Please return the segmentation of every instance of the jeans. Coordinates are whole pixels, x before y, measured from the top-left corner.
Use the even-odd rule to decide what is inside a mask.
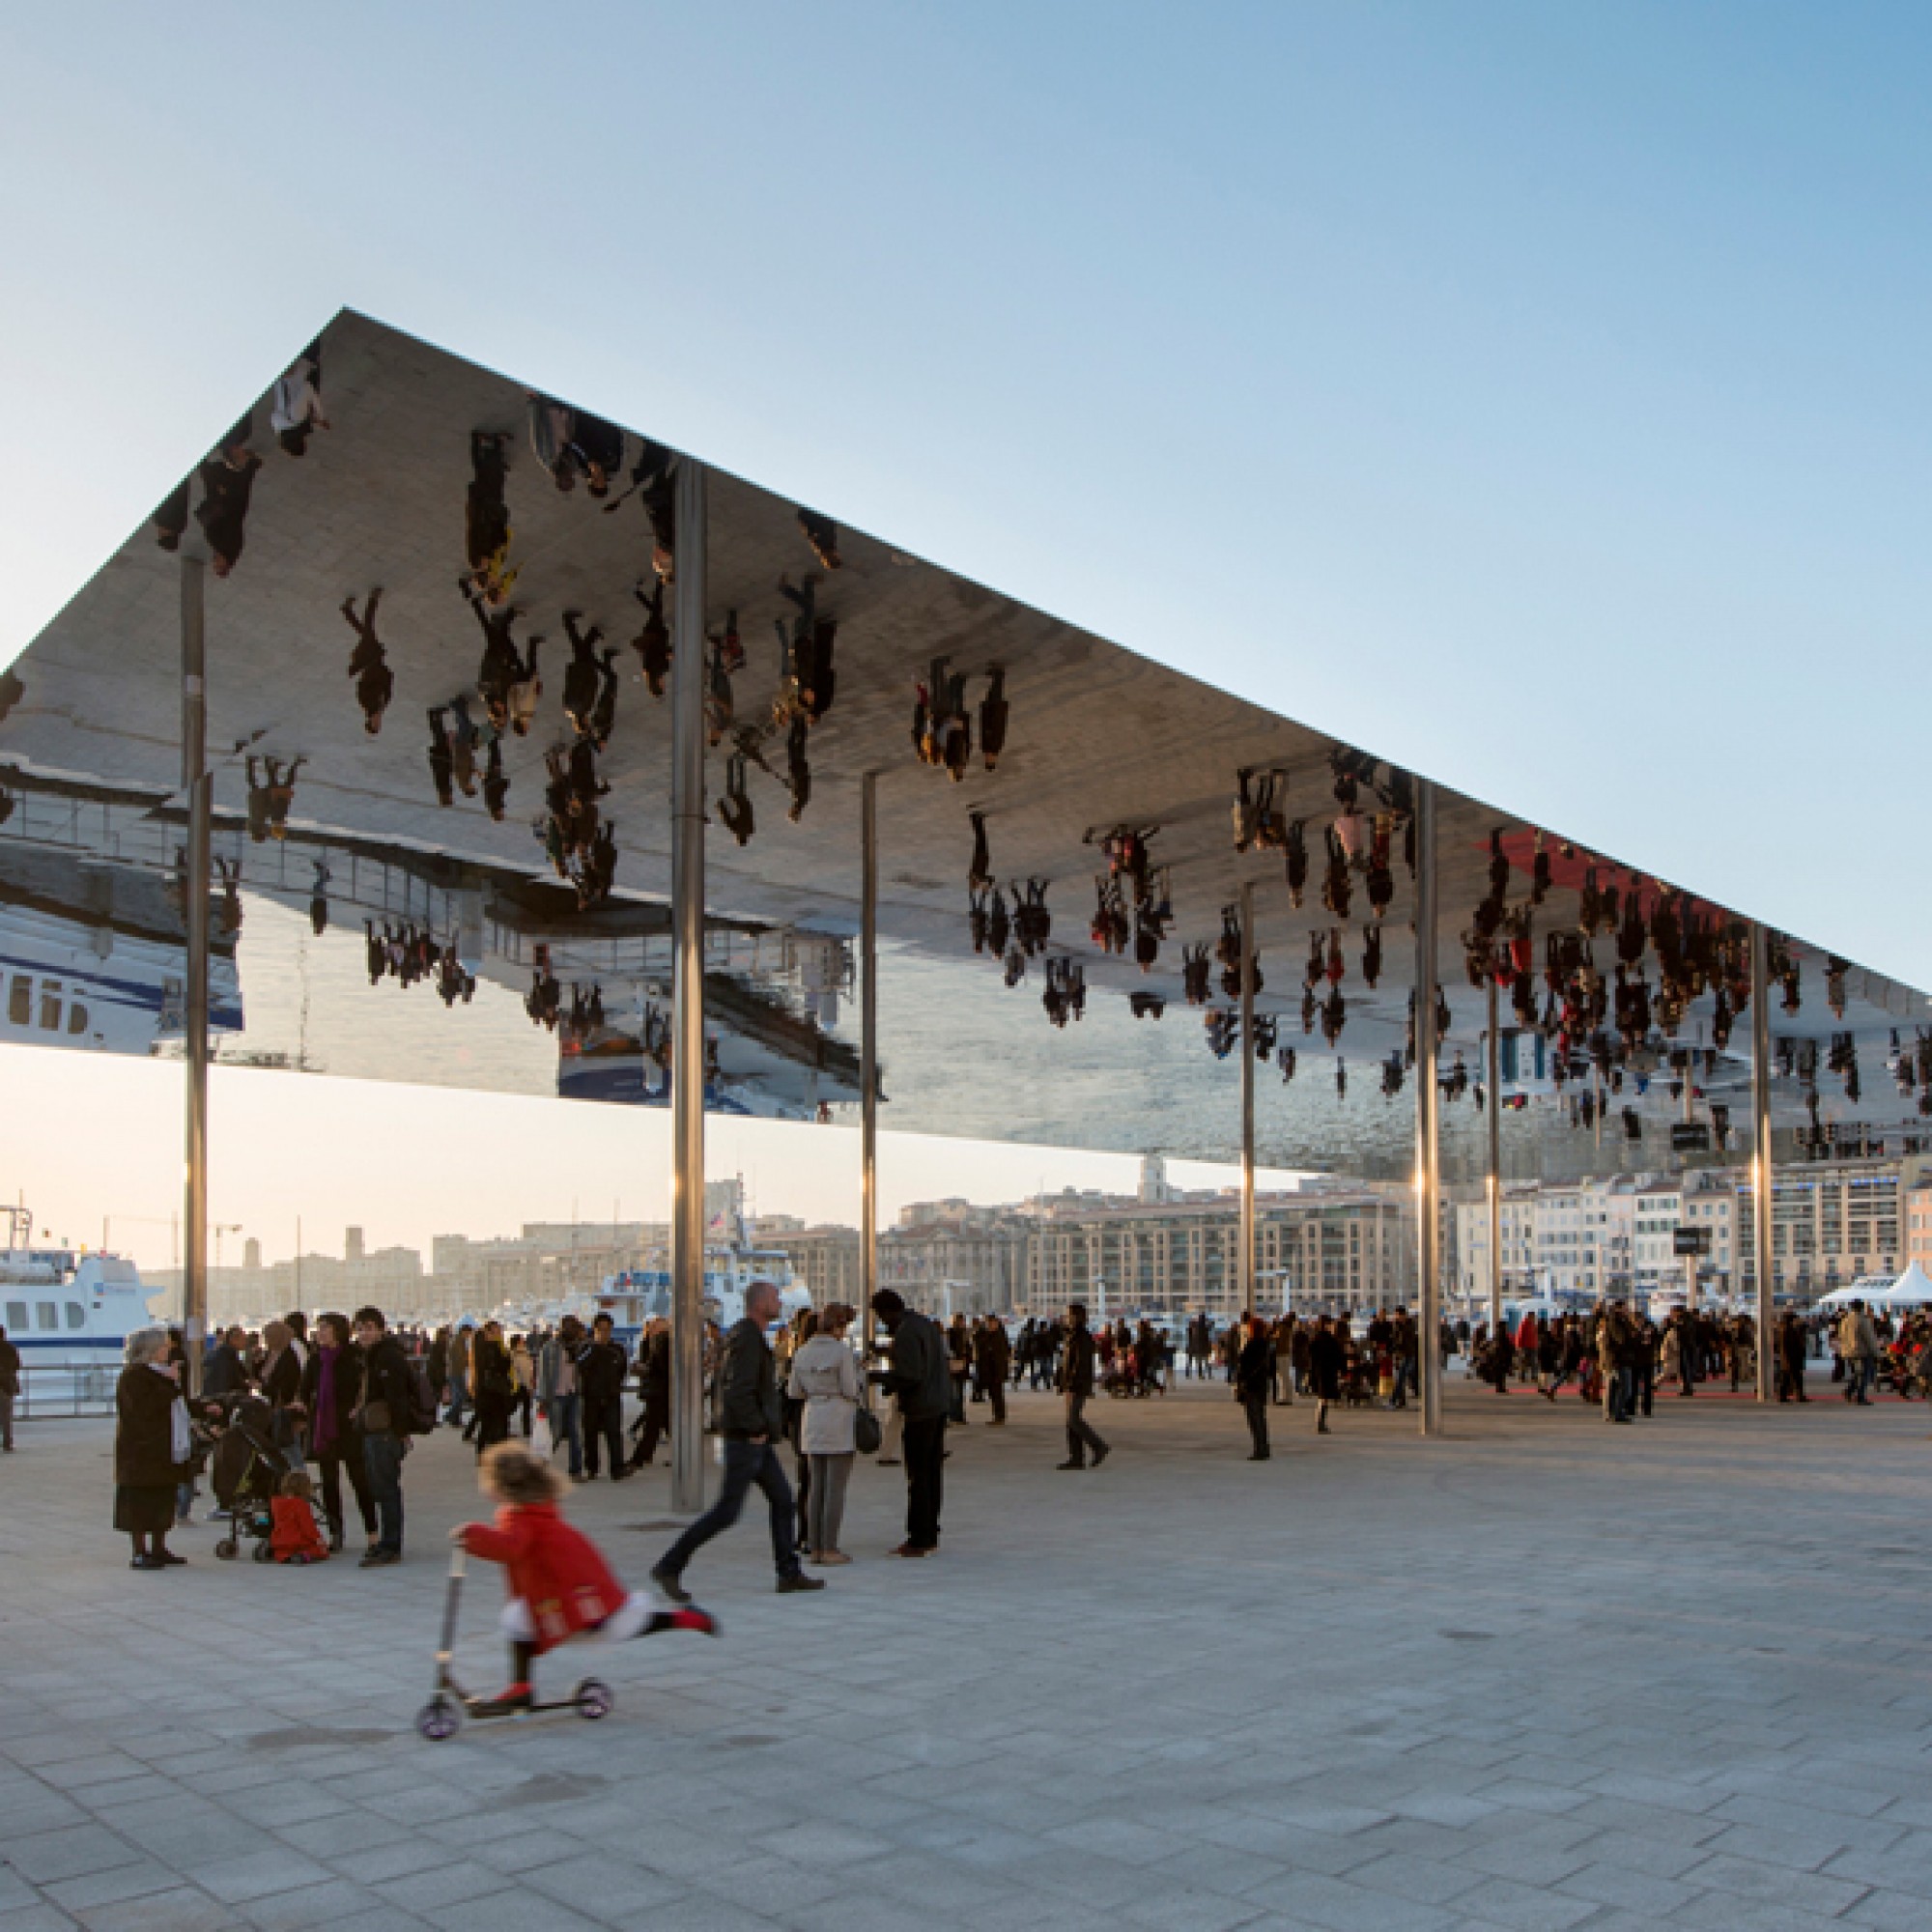
[[[552,1395],[546,1406],[553,1455],[557,1447],[568,1446],[568,1473],[574,1478],[582,1473],[582,1448],[581,1427],[581,1395],[573,1392],[565,1395]]]
[[[917,1548],[930,1549],[938,1548],[943,1495],[944,1436],[948,1419],[944,1415],[906,1418],[903,1424],[903,1452],[908,1483],[907,1541]]]
[[[363,1438],[364,1468],[379,1524],[376,1548],[400,1555],[403,1545],[404,1512],[402,1483],[402,1467],[406,1445],[392,1432],[366,1432]]]
[[[625,1473],[626,1460],[622,1440],[622,1404],[620,1399],[584,1408],[582,1422],[584,1438],[584,1472],[592,1481],[600,1474],[600,1445],[607,1450],[611,1476],[614,1479]]]
[[[449,1376],[449,1405],[443,1419],[448,1426],[454,1427],[462,1424],[469,1409],[469,1397],[467,1372],[453,1369]]]
[[[814,1454],[810,1457],[810,1478],[807,1546],[813,1553],[821,1553],[838,1550],[847,1485],[855,1460],[854,1451],[833,1454]]]
[[[346,1466],[365,1535],[373,1540],[377,1533],[377,1519],[364,1458],[345,1457],[338,1445],[317,1453],[316,1460],[320,1470],[325,1516],[332,1534],[340,1535],[345,1527],[340,1477]]]
[[[1068,1459],[1077,1464],[1084,1464],[1090,1449],[1096,1458],[1105,1452],[1107,1445],[1084,1416],[1084,1410],[1089,1398],[1087,1394],[1068,1391],[1065,1396],[1065,1425]]]
[[[669,1398],[668,1390],[657,1390],[647,1385],[643,1393],[642,1413],[635,1432],[638,1438],[637,1460],[643,1463],[653,1463],[661,1438],[668,1441],[669,1436]]]
[[[1270,1455],[1267,1409],[1269,1400],[1264,1391],[1242,1396],[1242,1405],[1251,1435],[1251,1453],[1256,1457],[1266,1457]]]
[[[737,1522],[749,1490],[754,1483],[763,1491],[768,1503],[775,1568],[781,1577],[798,1574],[800,1566],[793,1536],[795,1504],[779,1454],[772,1443],[726,1437],[724,1443],[724,1470],[722,1490],[711,1509],[684,1531],[657,1566],[679,1576],[699,1548]]]

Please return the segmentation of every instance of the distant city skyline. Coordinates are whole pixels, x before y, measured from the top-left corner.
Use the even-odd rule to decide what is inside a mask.
[[[477,1093],[454,1104],[447,1090],[215,1065],[211,1072],[211,1225],[220,1228],[220,1264],[239,1265],[246,1238],[260,1239],[265,1264],[294,1256],[298,1216],[306,1252],[339,1255],[346,1227],[360,1226],[369,1248],[411,1246],[428,1256],[438,1235],[505,1236],[528,1222],[664,1221],[669,1214],[668,1118],[666,1112]],[[178,1065],[48,1049],[16,1049],[5,1059],[7,1104],[0,1112],[0,1200],[27,1200],[42,1237],[99,1246],[106,1219],[109,1245],[152,1270],[172,1264],[173,1218],[180,1208],[181,1070]],[[879,1170],[881,1225],[892,1222],[904,1203],[956,1195],[995,1203],[1069,1185],[1134,1191],[1137,1156],[881,1133]],[[860,1212],[857,1130],[710,1116],[707,1167],[713,1179],[742,1174],[754,1210],[856,1226]],[[1237,1170],[1222,1164],[1169,1162],[1177,1186],[1232,1185]],[[1262,1185],[1289,1184],[1292,1174],[1263,1169]]]

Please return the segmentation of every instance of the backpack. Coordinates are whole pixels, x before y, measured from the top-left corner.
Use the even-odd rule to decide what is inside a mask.
[[[431,1385],[426,1363],[419,1359],[412,1359],[408,1366],[409,1411],[407,1419],[407,1434],[411,1435],[426,1435],[436,1428],[438,1420],[438,1406],[435,1392]]]

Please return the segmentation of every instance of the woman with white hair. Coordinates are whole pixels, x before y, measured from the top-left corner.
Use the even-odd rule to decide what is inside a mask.
[[[191,1435],[177,1365],[168,1359],[169,1336],[164,1326],[147,1326],[131,1333],[125,1344],[126,1364],[117,1387],[116,1407],[114,1527],[130,1536],[133,1552],[130,1568],[154,1572],[186,1561],[166,1548],[166,1533],[175,1521],[178,1485],[186,1477],[191,1455]]]

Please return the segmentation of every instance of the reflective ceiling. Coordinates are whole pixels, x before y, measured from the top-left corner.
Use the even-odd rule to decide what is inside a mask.
[[[221,1061],[641,1104],[668,1097],[669,753],[659,571],[676,546],[665,513],[666,451],[394,330],[344,312],[315,345],[321,425],[276,435],[316,403],[295,384],[260,400],[176,500],[113,554],[16,665],[0,731],[0,964],[7,985],[0,1038],[137,1054],[180,1051],[180,531],[218,558],[207,583],[208,739],[216,798],[215,1023]],[[1413,1071],[1405,1065],[1413,947],[1407,774],[715,470],[710,485],[708,1091],[714,1108],[810,1122],[856,1113],[860,774],[879,774],[883,1121],[896,1129],[1226,1159],[1238,1151],[1237,978],[1214,951],[1244,881],[1256,887],[1262,1161],[1395,1179],[1412,1168]],[[1733,915],[1459,794],[1438,793],[1445,1176],[1481,1173],[1484,974],[1501,982],[1505,1171],[1554,1176],[1662,1167],[1706,1155],[1671,1146],[1687,1103],[1719,1157],[1748,1151],[1748,1031],[1743,929]],[[1916,1149],[1932,1069],[1932,1004],[1795,937],[1774,941],[1782,982],[1773,1016],[1780,1158],[1809,1147]],[[1542,685],[1497,696],[1499,726],[1531,711],[1588,744],[1586,699]],[[1169,569],[1151,518],[1149,570]]]

